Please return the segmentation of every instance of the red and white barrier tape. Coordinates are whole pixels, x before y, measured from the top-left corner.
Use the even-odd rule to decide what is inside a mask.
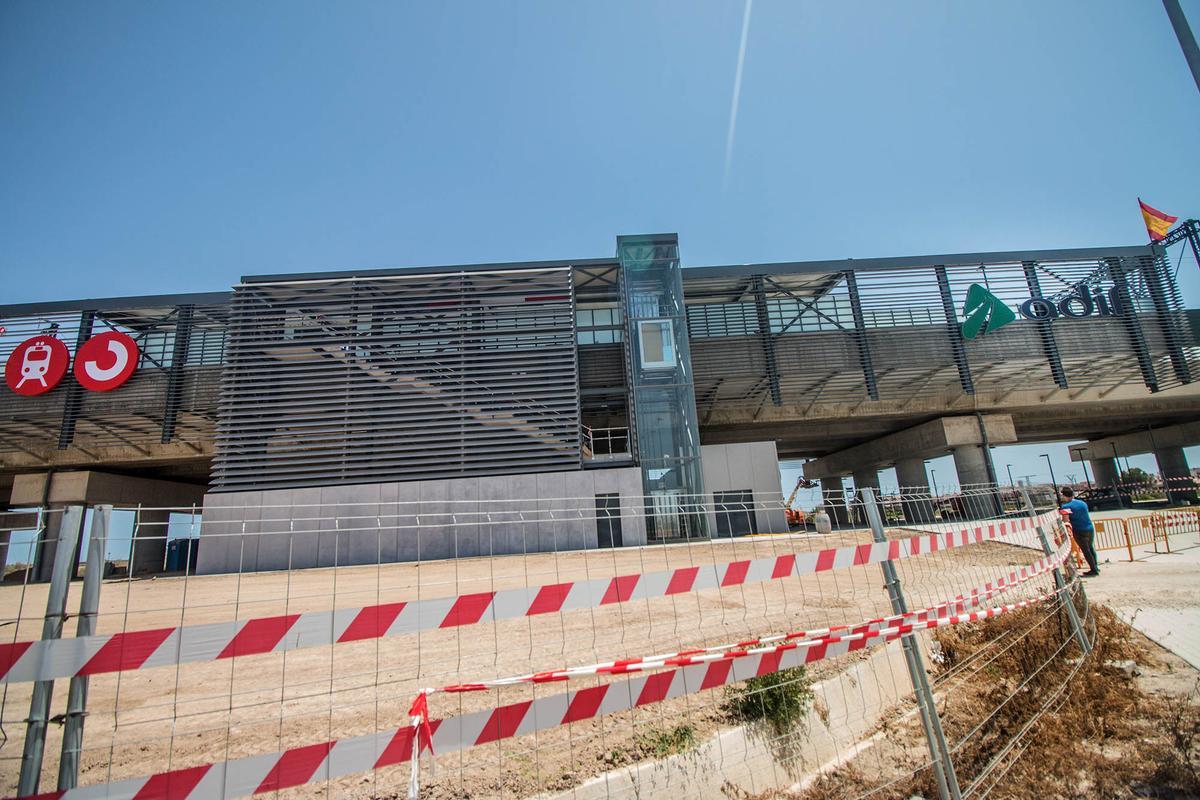
[[[1070,544],[1064,542],[1057,552],[963,595],[928,607],[903,614],[877,618],[850,625],[836,625],[826,628],[792,632],[708,647],[686,649],[670,653],[602,662],[595,664],[558,669],[424,690],[424,694],[476,692],[525,683],[538,684],[602,674],[627,674],[706,662],[733,654],[761,653],[761,648],[789,641],[827,639],[831,637],[865,633],[903,623],[917,624],[936,618],[963,613],[991,598],[1009,591],[1062,565],[1071,552]]]
[[[673,570],[344,609],[52,640],[0,644],[0,683],[45,680],[208,661],[407,634],[422,631],[598,607],[611,604],[761,582],[911,557],[1004,537],[1030,530],[1037,524],[1054,524],[1056,515],[1051,512],[1040,517],[982,522],[954,530],[871,544],[855,545],[749,560],[677,568]]]
[[[970,613],[850,635],[776,645],[759,652],[741,654],[625,680],[440,720],[427,719],[415,703],[410,712],[414,722],[401,728],[298,747],[274,753],[197,766],[140,778],[37,795],[52,800],[147,800],[167,797],[171,800],[219,800],[260,794],[408,762],[425,750],[440,755],[648,705],[861,650],[872,640],[889,641],[911,632],[984,619],[1057,597],[1054,592],[1017,602]],[[410,781],[410,795],[416,788]]]

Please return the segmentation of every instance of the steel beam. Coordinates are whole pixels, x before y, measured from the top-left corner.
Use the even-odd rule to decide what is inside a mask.
[[[178,309],[172,355],[172,360],[168,373],[168,379],[165,397],[160,444],[167,444],[174,438],[183,389],[184,370],[189,350],[195,307],[191,305],[181,305]]]
[[[969,395],[973,395],[975,390],[958,320],[957,311],[949,283],[947,271],[944,265],[935,266],[935,272],[946,322],[947,335],[953,357],[963,391]]]
[[[68,378],[58,441],[58,449],[65,449],[70,446],[73,441],[82,403],[82,394],[83,388],[71,374]],[[86,310],[81,312],[79,328],[76,340],[74,354],[77,355],[81,347],[91,336],[96,314],[95,310]]]
[[[1143,269],[1147,287],[1157,316],[1159,325],[1174,373],[1181,382],[1186,384],[1192,382],[1190,367],[1182,348],[1183,337],[1178,325],[1177,314],[1178,296],[1173,297],[1165,257],[1159,256]]]
[[[1151,392],[1159,392],[1159,383],[1138,317],[1135,312],[1133,300],[1121,260],[1109,258],[1104,260],[1112,279],[1120,308],[1119,315],[1125,329],[1136,358],[1145,384]]]
[[[1064,389],[1069,388],[1068,381],[1057,345],[1050,319],[1042,319],[1035,322],[1050,369],[1053,380],[1057,386]],[[1037,263],[1032,261],[1024,261],[1023,268],[1027,286],[1032,297],[1043,297],[1037,270]]]
[[[782,401],[775,343],[775,339],[771,331],[769,314],[766,303],[765,290],[762,276],[755,276],[753,280],[754,299],[758,325],[758,334],[764,356],[772,401],[775,406],[782,406]]]
[[[872,400],[879,400],[877,380],[873,363],[873,358],[870,349],[862,306],[855,273],[849,269],[845,274],[855,330],[854,334],[868,397]]]

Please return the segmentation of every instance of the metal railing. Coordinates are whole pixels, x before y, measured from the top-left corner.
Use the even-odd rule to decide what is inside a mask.
[[[630,446],[630,432],[628,427],[608,427],[596,428],[581,424],[582,453],[585,461],[610,461],[627,460],[632,458]]]

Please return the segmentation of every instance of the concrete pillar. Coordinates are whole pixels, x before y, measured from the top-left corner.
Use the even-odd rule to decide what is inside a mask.
[[[166,510],[143,510],[137,512],[133,533],[132,551],[130,555],[129,572],[131,576],[162,572],[164,570],[167,546],[167,531],[170,513]]]
[[[65,506],[55,506],[49,508],[44,515],[46,529],[39,533],[38,541],[33,550],[34,558],[31,580],[37,582],[49,582],[56,556],[57,545],[60,533],[59,526],[65,516]],[[85,506],[85,513],[80,516],[80,526],[84,525],[87,515]]]
[[[853,479],[857,493],[863,488],[869,487],[875,489],[877,495],[880,487],[878,471],[875,467],[856,470],[853,474]]]
[[[855,486],[855,502],[849,513],[850,521],[854,526],[867,526],[867,520],[864,508],[862,490],[869,487],[873,489],[878,501],[880,497],[880,488],[878,470],[874,467],[856,469],[852,475]]]
[[[1196,492],[1186,457],[1182,447],[1170,447],[1157,450],[1155,456],[1170,499],[1172,503],[1196,503]]]
[[[987,462],[988,455],[983,445],[966,445],[954,448],[953,457],[960,489],[978,489],[991,483]],[[961,512],[967,520],[996,516],[1001,514],[995,493],[975,493],[965,496]]]
[[[843,478],[839,476],[820,479],[820,483],[823,503],[835,527],[848,525],[848,509],[845,503]]]
[[[1115,458],[1097,458],[1089,460],[1092,473],[1092,479],[1095,486],[1100,487],[1111,487],[1119,483],[1119,469]]]
[[[934,521],[933,505],[929,497],[931,493],[924,458],[912,458],[897,461],[895,467],[901,495],[904,496],[904,510],[907,521],[915,523],[926,523]]]

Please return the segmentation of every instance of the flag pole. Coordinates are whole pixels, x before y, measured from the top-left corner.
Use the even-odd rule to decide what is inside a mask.
[[[1200,50],[1186,18],[1178,0],[1163,0],[1163,4],[1190,69],[1198,90],[1200,90]]]

